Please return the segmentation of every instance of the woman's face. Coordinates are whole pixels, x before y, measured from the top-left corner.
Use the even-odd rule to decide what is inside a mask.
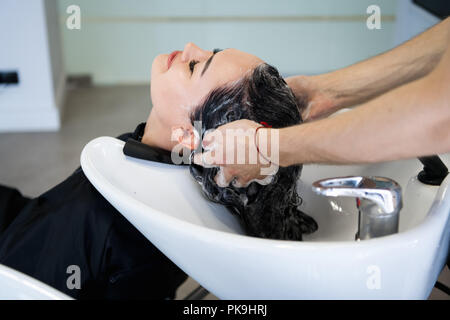
[[[210,91],[228,82],[240,79],[246,72],[253,69],[263,61],[256,56],[234,49],[226,49],[216,53],[202,49],[192,43],[187,43],[182,51],[178,51],[171,54],[163,54],[156,57],[153,62],[151,73],[151,94],[153,106],[152,112],[161,124],[167,128],[172,128],[189,123],[189,115],[195,106],[197,106]]]

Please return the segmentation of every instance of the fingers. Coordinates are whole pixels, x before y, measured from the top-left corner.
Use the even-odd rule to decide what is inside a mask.
[[[235,176],[233,171],[225,167],[220,167],[220,168],[214,179],[217,185],[222,188],[227,187],[231,184],[235,187],[238,188],[242,188],[248,186],[248,184],[252,182],[253,181],[248,181],[244,178]]]
[[[239,188],[243,188],[247,187],[253,182],[255,182],[261,185],[267,185],[273,182],[274,177],[273,175],[269,175],[267,176],[263,176],[258,178],[252,179],[245,179],[237,177],[235,177],[232,181],[232,185],[235,187]]]
[[[245,154],[252,152],[251,148],[248,144],[248,139],[237,139],[237,145],[231,150],[225,150],[228,145],[223,133],[229,129],[240,129],[242,132],[242,127],[250,129],[260,126],[249,120],[240,120],[233,123],[230,123],[216,129],[205,132],[202,142],[204,153],[195,153],[192,159],[193,163],[208,168],[221,166],[214,179],[219,187],[227,187],[231,183],[234,187],[239,188],[247,187],[251,182],[255,181],[262,185],[268,184],[272,181],[272,177],[268,177],[260,171],[263,169],[260,163],[254,164],[249,160],[244,160],[245,164],[239,163],[239,156],[236,163],[236,156],[240,155],[234,150],[243,150],[239,148],[245,148]],[[236,137],[235,133],[230,137]],[[248,134],[244,132],[244,137]]]
[[[221,166],[219,170],[214,179],[214,180],[218,186],[223,188],[229,186],[231,182],[233,186],[237,188],[242,188],[247,187],[250,183],[255,182],[262,185],[267,185],[273,182],[274,174],[269,175],[251,174],[243,175],[245,174],[237,174],[236,169],[228,167]],[[215,163],[214,159],[209,158],[211,157],[210,152],[206,152],[204,153],[198,153],[194,155],[193,162],[198,165],[208,168],[216,167],[220,164]]]
[[[217,130],[207,130],[204,135],[202,140],[202,144],[203,148],[208,149],[209,146],[214,142],[216,134],[217,135],[221,133]]]
[[[217,130],[212,130],[206,132],[202,141],[202,146],[205,151],[202,153],[196,153],[193,158],[193,162],[198,165],[208,168],[215,167],[220,164],[223,164],[223,156],[221,152],[222,145],[218,145],[218,144],[215,140],[215,134],[217,134]]]
[[[264,177],[259,179],[258,179],[253,180],[259,184],[263,185],[267,185],[273,182],[274,178],[274,175],[268,175]]]
[[[229,186],[230,182],[231,182],[236,178],[230,172],[230,171],[223,167],[220,167],[220,168],[214,180],[218,186],[223,188]]]
[[[251,175],[245,176],[237,175],[236,171],[233,170],[226,167],[221,167],[215,178],[215,182],[217,183],[219,187],[227,187],[231,183],[233,187],[240,188],[244,188],[249,186],[253,181],[261,185],[267,185],[273,182],[274,178],[274,175],[269,175],[265,176],[259,175],[255,177]]]
[[[212,155],[212,151],[206,151],[206,152],[194,154],[193,161],[195,164],[205,167],[203,168],[208,168],[217,167],[219,163],[218,162]]]

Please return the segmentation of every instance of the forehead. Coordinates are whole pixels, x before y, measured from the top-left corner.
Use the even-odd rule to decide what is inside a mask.
[[[234,48],[228,48],[216,53],[217,56],[221,56],[229,58],[236,58],[245,59],[249,61],[263,61],[254,55]]]
[[[234,80],[237,80],[243,76],[247,72],[254,69],[258,65],[264,62],[254,55],[236,49],[230,48],[217,53],[215,55],[210,64],[208,69],[200,79],[201,80],[209,83],[213,86],[218,86]]]
[[[251,54],[232,48],[216,53],[209,66],[207,71],[201,76],[201,71],[204,67],[203,64],[200,68],[194,81],[189,81],[190,83],[179,93],[185,100],[189,101],[189,105],[196,105],[202,101],[212,90],[226,84],[240,79],[248,72],[249,72],[264,61]]]
[[[211,64],[219,64],[224,63],[227,67],[231,68],[235,67],[236,68],[242,67],[240,68],[252,69],[262,62],[264,62],[256,56],[252,54],[248,53],[232,48],[226,49],[216,54]]]

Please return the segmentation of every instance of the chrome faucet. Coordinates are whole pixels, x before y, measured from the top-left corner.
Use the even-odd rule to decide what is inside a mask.
[[[402,207],[401,188],[398,183],[388,178],[376,177],[348,176],[350,177],[339,177],[320,180],[313,183],[313,191],[319,194],[332,197],[352,197],[357,198],[357,206],[359,210],[358,223],[358,231],[355,236],[355,240],[364,240],[393,234],[398,232],[399,220],[399,212]]]

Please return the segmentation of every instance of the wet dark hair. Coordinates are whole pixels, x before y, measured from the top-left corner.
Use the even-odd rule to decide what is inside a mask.
[[[238,216],[247,234],[252,236],[275,239],[296,240],[302,240],[302,234],[313,233],[318,227],[315,220],[298,209],[301,199],[297,193],[297,182],[303,166],[297,165],[286,167],[280,167],[272,182],[267,185],[261,185],[255,182],[244,188],[239,188],[231,185],[224,188],[217,185],[214,180],[219,168],[205,168],[191,163],[190,168],[191,175],[201,184],[204,193],[208,199],[226,206],[234,214]],[[215,89],[207,96],[201,105],[197,107],[191,115],[191,121],[201,121],[202,126],[201,130],[202,137],[207,130],[216,128],[226,123],[242,119],[248,119],[257,122],[263,121],[269,124],[274,128],[280,128],[298,124],[302,122],[300,112],[305,106],[307,100],[298,102],[284,80],[273,66],[263,63],[239,80]]]

